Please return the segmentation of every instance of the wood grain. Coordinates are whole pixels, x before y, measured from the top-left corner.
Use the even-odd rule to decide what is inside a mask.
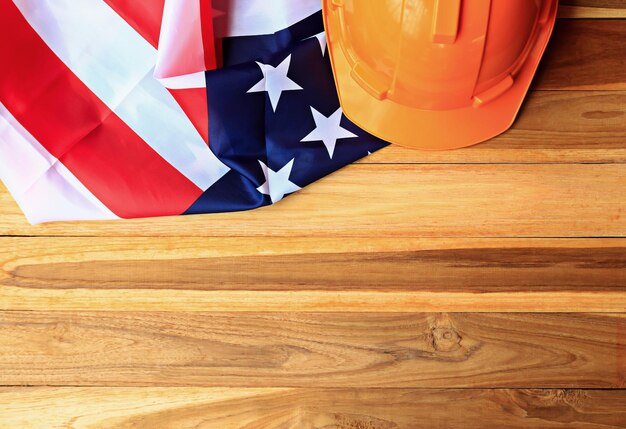
[[[592,18],[617,18],[622,19],[626,18],[626,10],[619,8],[607,8],[587,7],[561,6],[557,15],[561,18],[583,18],[587,19]]]
[[[626,239],[462,239],[358,238],[347,240],[328,238],[267,238],[255,241],[245,238],[105,238],[94,240],[64,237],[0,238],[0,308],[6,310],[58,310],[261,311],[386,311],[577,311],[582,308],[598,312],[626,310]]]
[[[623,0],[560,0],[560,5],[568,5],[576,7],[591,7],[603,9],[626,9],[626,2]]]
[[[104,238],[100,240],[85,240],[81,238],[23,238],[0,238],[0,285],[30,289],[64,289],[86,288],[104,290],[110,289],[245,290],[392,290],[465,291],[474,293],[530,291],[626,291],[626,239],[396,239],[360,238],[342,242],[334,239],[270,238],[254,242],[244,238],[208,238],[178,237],[155,240],[148,238]]]
[[[214,429],[264,428],[269,429],[376,429],[463,428],[488,429],[498,428],[523,429],[605,429],[626,427],[626,391],[550,389],[451,390],[421,389],[242,389],[193,388],[0,388],[0,423],[1,427],[31,429],[49,428],[154,429]]]
[[[51,312],[0,312],[0,385],[147,386],[300,387],[365,387],[464,388],[472,387],[609,388],[626,387],[626,314],[404,313],[263,313]]]
[[[626,89],[626,24],[626,20],[558,20],[533,85],[536,89],[549,90],[622,90]],[[626,8],[621,10],[626,14]]]
[[[399,237],[482,237],[504,236],[509,237],[620,237],[626,235],[626,164],[588,165],[471,165],[352,165],[310,186],[273,206],[243,213],[232,213],[162,219],[98,222],[55,223],[33,227],[28,225],[14,203],[2,207],[0,214],[0,235],[161,236],[243,236],[258,237],[279,236],[354,237],[358,236]]]
[[[563,18],[626,18],[626,2],[623,0],[560,0],[559,11],[559,16]]]

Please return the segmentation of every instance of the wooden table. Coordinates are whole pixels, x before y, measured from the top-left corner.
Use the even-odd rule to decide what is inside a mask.
[[[272,207],[245,213],[97,223],[60,223],[29,227],[4,187],[0,192],[0,428],[417,428],[626,428],[626,378],[626,0],[571,0],[563,2],[554,38],[515,128],[493,141],[459,151],[429,153],[390,147],[321,181]]]

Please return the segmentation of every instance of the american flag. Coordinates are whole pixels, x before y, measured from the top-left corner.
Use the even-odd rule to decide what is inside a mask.
[[[259,0],[153,0],[146,2],[127,0],[12,0],[0,0],[0,177],[32,223],[63,220],[128,218],[245,210],[272,204],[339,168],[384,147],[386,143],[362,131],[343,116],[338,101],[326,46],[319,0]]]

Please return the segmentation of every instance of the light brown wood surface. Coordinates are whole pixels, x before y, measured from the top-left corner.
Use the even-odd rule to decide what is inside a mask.
[[[492,164],[426,165],[408,164],[350,165],[270,207],[244,212],[145,220],[69,223],[54,223],[32,227],[28,225],[14,203],[6,205],[9,212],[0,218],[0,235],[19,235],[37,232],[42,235],[99,236],[230,236],[265,237],[269,236],[344,237],[574,237],[605,237],[624,236],[626,231],[626,163],[608,164]]]
[[[387,313],[382,309],[377,312],[353,313],[177,312],[4,312],[0,318],[0,384],[7,386],[31,385],[62,386],[217,386],[240,387],[395,387],[444,388],[509,387],[626,388],[626,314],[550,313],[531,314],[493,313]]]
[[[28,225],[6,190],[0,184],[0,428],[329,428],[354,429],[455,428],[626,428],[626,19],[626,0],[562,0],[559,12],[561,19],[517,122],[505,135],[472,148],[448,152],[424,152],[388,147],[334,174],[271,207],[243,213],[111,222]]]
[[[563,18],[626,18],[626,5],[623,0],[560,0],[559,11],[559,16]]]
[[[14,388],[0,390],[0,403],[9,404],[0,410],[0,424],[4,427],[40,428],[105,429],[151,429],[165,427],[180,429],[216,428],[225,429],[250,428],[279,429],[287,428],[400,429],[428,428],[527,429],[610,429],[626,427],[626,391],[587,390],[515,389],[436,390],[426,389],[279,389],[163,388]]]
[[[338,240],[334,238],[180,238],[100,238],[96,240],[79,237],[0,237],[0,302],[3,310],[141,310],[198,312],[207,311],[343,311],[350,312],[373,311],[402,312],[411,311],[518,312],[567,311],[620,312],[626,308],[626,239],[537,239],[360,238]]]

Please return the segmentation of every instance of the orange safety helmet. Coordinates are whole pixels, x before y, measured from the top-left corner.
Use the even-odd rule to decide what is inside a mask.
[[[385,140],[406,147],[434,150],[458,148],[475,144],[491,138],[507,130],[513,122],[525,96],[554,26],[558,0],[323,0],[323,9],[329,49],[340,101],[345,115],[363,129]]]

